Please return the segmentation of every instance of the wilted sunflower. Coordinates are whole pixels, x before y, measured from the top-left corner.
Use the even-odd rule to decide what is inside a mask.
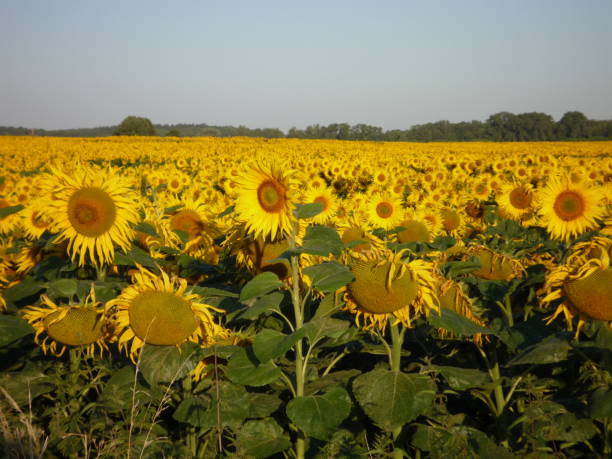
[[[45,354],[49,351],[60,358],[67,348],[75,347],[82,348],[86,356],[94,356],[96,352],[96,346],[101,356],[104,350],[108,350],[106,340],[110,331],[109,325],[104,315],[104,308],[96,300],[95,293],[92,286],[91,292],[81,304],[71,305],[57,305],[45,295],[40,296],[44,306],[30,306],[24,309],[23,317],[31,324],[35,331],[35,342],[40,345]],[[42,334],[46,335],[41,343],[40,339]]]
[[[605,217],[605,209],[603,205],[604,195],[601,190],[579,183],[574,184],[568,177],[558,179],[552,179],[546,188],[542,190],[540,197],[542,219],[548,231],[553,238],[566,241],[599,226],[596,220]]]
[[[338,293],[344,292],[345,309],[356,315],[356,322],[359,327],[361,316],[364,320],[363,329],[384,329],[390,317],[394,317],[406,327],[410,327],[413,319],[418,315],[423,314],[427,315],[430,309],[439,309],[438,302],[435,293],[436,283],[433,273],[433,264],[423,260],[415,260],[408,262],[401,259],[407,252],[403,250],[397,253],[388,252],[380,257],[372,256],[369,260],[357,259],[349,265],[355,279]]]
[[[115,246],[127,251],[131,245],[132,233],[131,226],[138,221],[138,206],[135,194],[130,187],[129,183],[114,173],[111,169],[101,170],[78,168],[69,175],[52,167],[52,175],[46,179],[51,185],[51,198],[46,203],[45,215],[53,220],[51,230],[59,233],[56,242],[68,241],[68,251],[73,261],[77,260],[80,266],[85,265],[86,255],[95,267],[112,262],[114,258]]]
[[[557,300],[561,300],[554,313],[550,316],[548,323],[552,322],[558,315],[563,314],[571,330],[572,319],[578,315],[577,335],[587,319],[612,321],[612,270],[610,266],[610,259],[612,255],[612,239],[605,237],[596,237],[590,241],[578,244],[573,249],[565,264],[559,266],[547,274],[543,290],[547,293],[541,302],[546,306]]]
[[[170,278],[164,271],[158,276],[139,266],[133,277],[133,283],[125,288],[118,297],[106,303],[106,312],[113,317],[120,351],[125,350],[132,360],[136,360],[139,351],[145,343],[166,346],[179,346],[187,340],[206,345],[214,343],[216,339],[224,337],[228,332],[215,322],[211,311],[220,311],[212,306],[198,302],[200,295],[187,292],[187,280],[176,277]]]
[[[522,275],[525,271],[522,263],[509,255],[502,253],[496,252],[485,246],[479,245],[474,245],[467,248],[466,253],[471,256],[475,256],[481,264],[480,268],[471,274],[481,278],[489,280],[510,280]]]
[[[235,209],[240,219],[245,222],[248,231],[256,237],[270,237],[274,240],[278,235],[282,237],[291,234],[293,221],[294,187],[291,177],[292,171],[283,170],[278,165],[251,166],[238,180],[237,197]]]

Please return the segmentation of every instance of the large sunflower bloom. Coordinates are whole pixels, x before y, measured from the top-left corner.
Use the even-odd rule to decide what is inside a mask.
[[[552,179],[547,187],[541,191],[541,210],[542,218],[548,231],[553,238],[566,241],[599,226],[596,220],[605,217],[604,196],[601,190],[579,183],[574,184],[569,178]]]
[[[350,265],[355,279],[343,289],[346,310],[356,315],[356,323],[360,327],[360,318],[364,320],[363,329],[375,329],[384,330],[390,317],[398,321],[405,327],[410,327],[413,319],[418,315],[427,315],[430,309],[439,309],[438,301],[435,293],[436,281],[433,275],[433,265],[423,260],[414,260],[410,262],[401,259],[407,252],[403,250],[397,253],[388,253],[379,257],[373,256],[369,260],[358,259]]]
[[[293,184],[291,178],[292,172],[283,170],[279,167],[272,165],[251,166],[238,180],[238,195],[235,209],[241,220],[245,222],[248,231],[257,237],[276,239],[277,234],[282,237],[290,234],[292,229],[293,215]]]
[[[138,220],[137,203],[135,194],[127,182],[110,170],[97,170],[80,168],[70,175],[52,168],[52,176],[47,178],[48,182],[53,183],[51,190],[52,194],[44,213],[53,220],[51,227],[52,231],[59,233],[56,242],[68,241],[68,251],[73,261],[77,261],[80,266],[84,265],[87,257],[95,267],[110,263],[114,260],[115,245],[126,251],[130,248],[133,232],[131,228]]]
[[[107,313],[113,317],[120,351],[125,350],[132,360],[136,360],[139,351],[145,343],[166,346],[179,346],[187,341],[209,345],[227,336],[227,330],[215,323],[212,311],[219,311],[212,306],[198,302],[201,298],[196,294],[187,292],[187,280],[176,277],[170,278],[164,271],[158,276],[139,266],[133,278],[133,283],[124,289],[119,296],[106,304]]]

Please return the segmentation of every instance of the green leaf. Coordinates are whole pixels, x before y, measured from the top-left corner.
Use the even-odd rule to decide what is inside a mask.
[[[34,332],[34,330],[26,321],[19,317],[1,314],[0,317],[0,348],[7,345]]]
[[[20,406],[28,406],[32,400],[43,394],[50,392],[55,388],[51,378],[38,369],[30,368],[32,369],[24,369],[18,372],[9,372],[3,373],[0,377],[0,387],[7,391],[11,398]],[[5,401],[5,395],[0,392],[0,400]]]
[[[192,396],[183,399],[174,412],[172,416],[174,420],[196,427],[209,427],[209,417],[208,412],[210,411],[211,401],[208,397]]]
[[[257,318],[261,315],[271,314],[274,311],[280,311],[280,305],[284,297],[283,292],[272,292],[272,293],[262,296],[256,300],[252,306],[248,307],[240,314],[240,318],[252,320]]]
[[[174,346],[161,346],[145,344],[140,359],[140,368],[143,375],[146,380],[152,387],[160,383],[167,383],[171,381],[180,379],[194,369],[200,359],[200,346],[190,342],[186,342],[178,349]]]
[[[434,368],[442,374],[451,388],[455,390],[465,390],[470,388],[479,387],[491,381],[487,373],[474,369],[446,366],[435,366]]]
[[[148,253],[141,249],[135,246],[131,246],[133,247],[125,254],[118,252],[115,255],[115,264],[123,266],[135,266],[138,264],[150,268],[157,268],[157,263]]]
[[[62,279],[58,279],[48,284],[48,294],[53,297],[60,297],[69,298],[77,294],[78,288],[78,283],[76,279],[72,278],[70,279],[64,278]]]
[[[4,218],[10,215],[18,212],[24,209],[25,208],[24,206],[20,204],[20,205],[6,207],[0,208],[0,219]]]
[[[295,343],[305,335],[305,331],[303,327],[289,335],[285,335],[284,333],[270,329],[265,329],[259,332],[256,336],[253,343],[253,350],[258,360],[264,362],[283,356]]]
[[[221,218],[230,214],[235,211],[235,207],[236,206],[232,205],[228,207],[223,211],[223,212],[217,215],[217,218]]]
[[[160,237],[153,226],[151,224],[144,222],[140,223],[134,227],[134,230],[138,231],[153,237],[158,238]]]
[[[330,315],[339,309],[339,306],[336,305],[336,298],[334,293],[329,293],[321,300],[314,314],[314,318],[320,318],[325,317]]]
[[[291,443],[288,437],[283,430],[273,418],[267,418],[262,420],[251,420],[246,422],[236,433],[236,447],[241,456],[248,456],[256,458],[266,458],[285,450],[290,447]]]
[[[201,296],[204,298],[216,297],[223,298],[225,297],[238,298],[239,295],[237,293],[217,288],[195,286],[190,288],[192,292]]]
[[[381,369],[377,369],[368,373],[362,374],[353,381],[353,391],[358,402],[368,416],[379,426],[384,430],[391,431],[413,420],[426,411],[432,405],[436,391],[436,385],[426,376],[422,375],[408,374]]]
[[[303,242],[302,246],[296,250],[301,253],[305,253],[314,255],[327,256],[332,253],[335,256],[339,256],[343,249],[344,245],[337,232],[334,228],[320,225],[308,226]]]
[[[270,415],[279,408],[283,401],[277,396],[278,395],[261,393],[249,393],[249,413],[248,418],[263,418]]]
[[[327,317],[321,317],[310,321],[302,328],[305,332],[311,344],[312,343],[324,337],[337,338],[341,336],[351,325],[348,321]]]
[[[9,288],[4,291],[4,296],[6,300],[10,302],[15,303],[26,298],[33,296],[40,292],[44,287],[42,283],[37,281],[30,277],[27,277],[21,282]]]
[[[476,257],[472,257],[468,260],[464,261],[451,261],[446,263],[441,266],[441,271],[445,277],[453,279],[461,275],[470,273],[476,271],[482,267],[481,263]]]
[[[265,272],[256,276],[247,283],[242,289],[239,297],[241,302],[246,302],[259,296],[265,295],[266,294],[281,287],[282,283],[279,279],[277,275],[271,272]]]
[[[352,273],[348,267],[337,262],[331,261],[307,267],[303,270],[304,274],[311,278],[313,287],[324,293],[333,292],[352,281],[354,277]]]
[[[259,362],[253,354],[252,348],[242,348],[233,354],[229,360],[226,371],[226,376],[233,382],[237,384],[252,386],[264,386],[278,379],[281,375],[281,370],[270,361],[263,363]]]
[[[591,396],[589,402],[589,413],[590,417],[602,419],[603,418],[612,418],[612,389],[598,388]]]
[[[468,336],[480,333],[483,334],[494,334],[493,330],[483,327],[478,324],[455,312],[446,308],[441,308],[441,315],[436,311],[431,311],[429,318],[429,322],[433,327],[445,329],[457,335],[464,336]]]
[[[295,205],[294,215],[299,219],[304,219],[311,218],[317,215],[323,211],[324,207],[322,203],[318,202],[313,202],[315,203],[299,204]]]
[[[334,386],[327,390],[326,394],[319,396],[320,395],[297,397],[289,402],[286,409],[287,415],[295,425],[296,425],[307,435],[322,440],[326,440],[329,436],[349,414],[351,409],[351,400],[349,395],[346,390],[339,386]]]
[[[555,337],[551,337],[539,343],[529,347],[516,357],[506,364],[508,366],[528,364],[530,365],[537,364],[547,364],[554,363],[566,360],[568,356],[568,353],[571,348],[567,341]]]

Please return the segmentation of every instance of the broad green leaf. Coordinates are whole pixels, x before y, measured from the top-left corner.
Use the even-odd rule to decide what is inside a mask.
[[[132,400],[134,397],[137,405],[141,406],[151,401],[151,396],[145,387],[141,383],[143,379],[139,378],[135,381],[135,371],[133,365],[128,365],[120,369],[116,370],[112,376],[105,384],[101,395],[99,401],[105,408],[113,412],[130,411]]]
[[[271,272],[264,272],[259,274],[249,281],[242,289],[239,297],[241,302],[246,302],[259,296],[265,295],[266,294],[281,287],[282,283],[279,279],[277,275]]]
[[[589,415],[593,418],[612,418],[612,389],[598,388],[591,396],[589,402]]]
[[[352,281],[354,277],[352,273],[348,267],[337,262],[331,261],[307,267],[303,271],[311,280],[314,288],[324,293],[333,292]]]
[[[288,335],[278,331],[270,329],[265,329],[259,332],[256,336],[253,343],[253,348],[255,355],[259,361],[263,362],[283,356],[294,344],[306,334],[306,332],[303,328]]]
[[[449,366],[435,366],[434,368],[441,373],[451,388],[457,390],[465,390],[470,388],[479,387],[491,381],[487,373],[479,370]]]
[[[253,305],[247,308],[240,314],[240,318],[245,319],[255,319],[261,315],[271,314],[271,312],[280,310],[280,305],[284,297],[283,292],[274,292],[264,295],[257,299]]]
[[[457,335],[464,336],[468,336],[480,333],[483,334],[494,334],[493,330],[483,327],[478,324],[455,312],[446,308],[441,308],[439,315],[437,311],[431,311],[429,318],[429,322],[433,327],[445,329]]]
[[[72,278],[68,279],[66,278],[64,279],[58,279],[48,284],[48,294],[53,297],[62,297],[69,298],[77,294],[78,287],[78,283],[76,279]]]
[[[295,217],[299,219],[304,219],[311,218],[317,215],[323,211],[324,207],[322,203],[318,202],[302,204],[296,204],[294,212]]]
[[[246,422],[236,433],[236,446],[238,451],[242,457],[267,458],[275,454],[285,450],[291,446],[288,436],[273,418],[267,418],[260,420],[251,420]]]
[[[118,252],[115,255],[115,264],[123,266],[135,266],[138,264],[148,268],[157,268],[157,263],[148,253],[141,249],[135,246],[131,246],[133,247],[125,254]]]
[[[153,237],[158,238],[159,238],[159,235],[151,224],[144,222],[140,223],[134,227],[134,230],[138,231]]]
[[[377,369],[368,373],[362,374],[353,381],[353,390],[355,397],[364,411],[378,426],[387,431],[391,431],[413,420],[426,411],[432,405],[436,391],[436,386],[427,376],[397,372],[381,369]]]
[[[17,284],[8,288],[4,292],[4,296],[7,301],[15,303],[20,301],[24,299],[35,295],[41,291],[45,287],[42,283],[37,281],[30,277],[24,278],[24,280]]]
[[[248,418],[263,418],[270,415],[279,408],[283,401],[275,394],[255,393],[249,393],[249,413]]]
[[[301,247],[297,249],[298,252],[310,254],[314,255],[327,256],[331,254],[338,257],[342,251],[344,246],[336,230],[330,227],[319,225],[314,225],[308,227]]]
[[[7,345],[34,332],[34,330],[26,321],[19,317],[1,314],[0,317],[0,348]]]
[[[342,333],[350,327],[350,323],[346,320],[342,320],[329,317],[321,317],[310,321],[302,328],[305,332],[311,344],[312,342],[324,337],[336,338],[342,335]]]
[[[225,381],[221,381],[218,388],[219,392],[219,397],[218,408],[216,394],[217,388],[213,386],[209,392],[210,397],[190,397],[182,401],[173,415],[174,419],[205,430],[217,425],[235,428],[239,426],[249,414],[250,406],[250,402],[249,395],[243,387]]]
[[[569,350],[571,350],[571,346],[567,342],[556,337],[551,337],[538,344],[529,347],[516,357],[506,364],[508,366],[530,364],[547,364],[559,362],[567,359]]]
[[[186,342],[178,349],[174,346],[160,346],[145,344],[140,359],[140,369],[144,377],[149,384],[153,386],[159,383],[168,383],[173,380],[178,380],[194,369],[200,359],[200,347],[194,343]]]
[[[259,362],[256,357],[252,354],[252,348],[241,348],[230,357],[226,371],[226,376],[232,381],[237,384],[252,386],[264,386],[278,379],[281,375],[281,370],[270,361],[263,363]]]
[[[314,395],[295,398],[289,402],[286,409],[287,415],[295,425],[296,425],[307,435],[321,440],[325,440],[349,414],[351,409],[351,400],[349,395],[346,390],[339,386],[334,386],[329,389],[322,395]]]
[[[19,212],[24,209],[24,206],[20,204],[21,205],[11,206],[0,208],[0,219],[8,216],[15,213]]]
[[[314,318],[320,318],[325,317],[330,315],[340,308],[335,304],[335,297],[334,293],[329,293],[321,300],[314,314]]]
[[[206,287],[194,286],[196,287],[191,287],[191,291],[205,298],[216,297],[225,297],[238,298],[239,295],[237,293],[221,289],[210,287]]]
[[[10,397],[20,406],[27,406],[40,395],[50,392],[55,388],[51,378],[38,369],[30,368],[32,369],[24,369],[18,372],[3,372],[0,376],[0,387],[7,391]],[[0,401],[5,402],[5,395],[0,392]]]
[[[441,271],[443,272],[444,276],[453,279],[461,275],[470,273],[476,271],[481,268],[482,264],[476,257],[471,257],[471,259],[464,261],[451,261],[446,263],[441,266]]]

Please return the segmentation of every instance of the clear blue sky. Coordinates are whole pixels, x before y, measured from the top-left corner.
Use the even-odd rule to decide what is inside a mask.
[[[186,1],[0,0],[0,125],[36,127],[50,129],[118,124],[128,114],[145,116],[157,123],[200,123],[282,128],[337,122],[366,123],[390,129],[443,119],[453,121],[486,119],[490,114],[505,110],[517,113],[542,110],[557,119],[567,110],[580,110],[593,119],[612,119],[612,0],[601,0],[365,1]]]

